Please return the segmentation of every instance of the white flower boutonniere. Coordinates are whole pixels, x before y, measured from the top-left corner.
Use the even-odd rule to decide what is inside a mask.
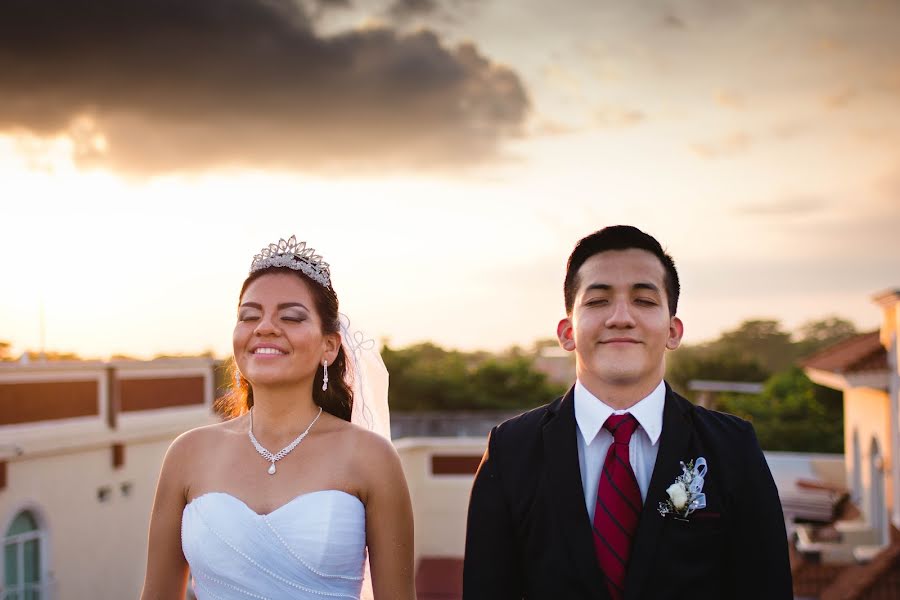
[[[667,500],[659,502],[658,511],[664,517],[671,514],[677,519],[686,520],[689,515],[696,510],[706,508],[706,497],[702,491],[704,483],[704,478],[708,469],[705,458],[699,456],[696,460],[692,460],[687,463],[681,462],[682,472],[667,489]]]

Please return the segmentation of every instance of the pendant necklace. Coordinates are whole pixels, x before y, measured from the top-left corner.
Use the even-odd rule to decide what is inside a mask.
[[[322,413],[322,408],[320,407],[316,416],[302,433],[287,446],[275,454],[272,453],[261,445],[253,434],[253,424],[252,409],[249,411],[250,415],[250,427],[248,433],[250,440],[259,454],[271,464],[267,471],[269,475],[274,475],[276,471],[275,463],[283,458],[291,452],[307,435]]]

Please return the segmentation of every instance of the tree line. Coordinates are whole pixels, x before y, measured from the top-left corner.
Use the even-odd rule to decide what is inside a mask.
[[[753,423],[761,445],[765,450],[809,452],[843,452],[843,413],[842,392],[814,384],[797,365],[801,359],[857,333],[853,323],[838,316],[806,322],[793,334],[785,330],[778,320],[760,319],[748,320],[711,342],[683,347],[669,355],[666,378],[675,389],[693,400],[697,400],[688,388],[688,382],[697,379],[763,383],[763,391],[757,395],[724,393],[717,396],[715,408],[748,419]]]
[[[839,316],[807,322],[794,333],[785,330],[778,320],[749,319],[710,342],[684,346],[668,354],[666,379],[677,392],[697,401],[687,382],[697,379],[763,383],[763,391],[756,395],[721,393],[716,399],[716,408],[752,421],[762,446],[765,450],[843,452],[843,409],[841,392],[813,384],[797,365],[801,358],[857,333],[855,325]],[[396,412],[479,410],[526,410],[546,403],[565,392],[569,384],[554,383],[535,366],[535,360],[543,348],[556,345],[556,340],[538,340],[530,350],[516,347],[500,353],[458,351],[425,342],[397,348],[385,342],[381,355],[390,374],[390,407]],[[43,359],[78,359],[74,354],[47,352]],[[9,343],[0,341],[0,360],[11,360]]]
[[[500,354],[447,350],[429,341],[401,348],[394,348],[386,344],[382,347],[382,356],[390,376],[389,393],[391,411],[464,410],[523,410],[543,404],[566,391],[565,385],[551,383],[545,374],[534,368],[535,353],[515,348]]]
[[[719,393],[714,408],[752,420],[762,447],[767,450],[838,453],[843,451],[843,409],[841,393],[818,385],[809,380],[798,365],[802,358],[857,333],[853,323],[839,316],[806,322],[793,333],[785,330],[779,320],[749,319],[710,342],[684,346],[668,354],[666,379],[676,391],[696,402],[695,393],[688,388],[688,382],[696,379],[763,383],[763,392],[755,395]],[[462,410],[498,409],[524,410],[543,404],[564,393],[568,385],[553,383],[533,365],[542,347],[556,344],[555,340],[540,340],[529,350],[515,348],[500,354],[449,350],[428,342],[397,349],[385,344],[382,354],[390,375],[390,404],[393,411]]]

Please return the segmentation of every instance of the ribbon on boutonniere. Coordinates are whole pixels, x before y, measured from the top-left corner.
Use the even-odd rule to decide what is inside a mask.
[[[680,462],[683,471],[666,490],[667,496],[666,500],[659,502],[658,509],[660,515],[664,517],[671,515],[677,519],[686,521],[693,511],[706,508],[706,498],[703,492],[704,478],[708,470],[706,459],[699,456],[696,460],[690,460],[687,464]]]

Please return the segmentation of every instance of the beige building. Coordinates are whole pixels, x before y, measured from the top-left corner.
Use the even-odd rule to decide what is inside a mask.
[[[798,568],[795,575],[795,583],[810,571],[818,581],[818,585],[811,585],[807,595],[824,599],[900,598],[900,545],[897,541],[900,524],[900,363],[898,359],[898,340],[900,336],[900,290],[890,290],[876,295],[873,299],[882,312],[882,324],[878,331],[858,335],[819,352],[804,362],[805,372],[815,383],[843,391],[846,483],[853,509],[830,525],[800,527],[797,531]]]
[[[415,536],[415,553],[417,565],[423,559],[448,558],[458,559],[463,556],[465,541],[465,528],[468,500],[474,476],[486,446],[487,438],[462,438],[403,438],[395,442],[409,486],[414,510]]]
[[[395,441],[409,487],[414,511],[415,535],[416,587],[418,600],[460,600],[462,590],[462,570],[465,541],[468,501],[474,476],[487,444],[486,436],[473,437],[437,437],[405,438]]]
[[[151,361],[0,363],[0,530],[4,537],[4,559],[0,566],[0,600],[68,600],[137,598],[140,593],[146,559],[147,528],[156,481],[164,452],[175,437],[189,428],[213,422],[214,364],[211,359],[171,359]]]
[[[892,460],[900,443],[900,422],[898,418],[898,380],[899,376],[896,348],[899,329],[897,317],[900,306],[900,290],[877,295],[874,300],[884,310],[881,330],[855,336],[820,352],[804,362],[805,373],[816,383],[842,391],[844,399],[845,466],[851,498],[860,510],[861,516],[853,525],[857,539],[867,538],[868,542],[850,552],[860,561],[890,541],[889,525],[900,526],[900,495],[898,491],[900,462]]]

